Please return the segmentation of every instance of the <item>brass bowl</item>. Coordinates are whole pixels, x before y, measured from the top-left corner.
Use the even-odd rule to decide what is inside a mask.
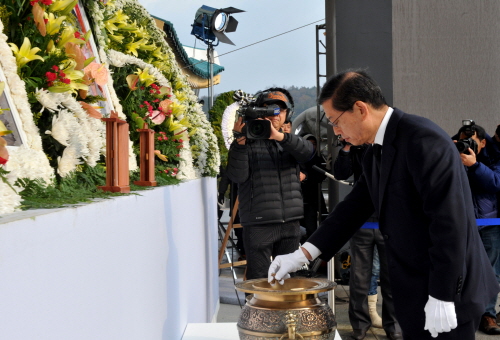
[[[236,284],[236,289],[253,295],[246,303],[242,310],[238,322],[239,335],[241,340],[264,340],[296,339],[319,340],[334,339],[336,327],[335,318],[329,306],[318,298],[318,293],[329,291],[336,287],[336,283],[326,279],[314,278],[301,278],[297,277],[285,280],[284,285],[277,284],[269,284],[266,279],[249,280]]]

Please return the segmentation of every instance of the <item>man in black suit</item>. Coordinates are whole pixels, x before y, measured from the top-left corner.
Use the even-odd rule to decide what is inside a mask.
[[[281,281],[303,264],[319,256],[328,261],[376,210],[378,214],[380,229],[384,237],[395,310],[405,340],[443,339],[473,340],[486,304],[500,290],[477,230],[474,212],[468,180],[453,142],[444,131],[428,119],[408,114],[387,105],[380,88],[363,70],[343,72],[333,77],[324,85],[318,100],[335,132],[353,145],[370,144],[363,160],[363,173],[351,192],[330,214],[320,227],[298,251],[277,257],[269,268],[269,282],[274,278]],[[393,333],[387,336],[393,340]]]

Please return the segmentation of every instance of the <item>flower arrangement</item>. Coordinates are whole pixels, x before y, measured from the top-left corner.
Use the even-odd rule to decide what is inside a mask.
[[[153,128],[158,132],[163,129],[177,133],[188,133],[183,139],[186,146],[182,149],[178,167],[183,178],[189,179],[201,176],[215,176],[218,172],[220,160],[217,142],[215,135],[185,77],[176,62],[174,54],[166,42],[164,32],[157,27],[153,18],[136,0],[117,0],[104,2],[97,0],[86,0],[87,5],[92,15],[94,27],[98,41],[113,66],[121,68],[127,65],[137,65],[140,70],[132,72],[140,77],[148,78],[159,86],[169,87],[171,91],[169,99],[172,107],[172,117],[161,123],[162,127]],[[118,86],[115,87],[125,114],[129,116],[129,111],[137,113],[136,106],[130,107],[123,94],[119,94]],[[118,70],[114,68],[113,72],[114,82],[119,83],[118,79],[122,79]],[[158,122],[163,118],[162,111],[152,107],[152,111],[159,111]],[[137,79],[129,72],[130,79]],[[156,106],[150,102],[151,106]]]
[[[174,54],[166,42],[164,33],[156,27],[154,19],[136,0],[34,0],[30,1],[9,1],[0,3],[0,63],[12,92],[12,96],[22,121],[22,128],[27,136],[26,144],[12,151],[11,158],[0,179],[8,178],[11,185],[17,178],[38,179],[47,184],[69,176],[76,171],[87,171],[102,162],[105,148],[105,126],[100,119],[109,107],[102,104],[111,105],[122,119],[126,119],[131,126],[130,169],[137,170],[138,136],[136,130],[147,126],[155,131],[157,139],[155,145],[157,174],[171,182],[203,176],[215,176],[218,172],[220,157],[216,137],[184,75],[176,62]],[[89,10],[93,32],[80,19]],[[6,202],[0,194],[0,206]],[[95,49],[92,32],[98,45]]]

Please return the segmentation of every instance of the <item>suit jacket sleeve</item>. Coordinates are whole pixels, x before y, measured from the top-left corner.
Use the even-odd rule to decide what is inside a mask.
[[[429,270],[429,294],[437,299],[445,301],[454,301],[457,296],[456,292],[457,282],[463,278],[466,259],[468,228],[476,228],[472,200],[468,180],[458,153],[454,144],[446,135],[439,133],[432,129],[423,129],[415,132],[409,138],[408,148],[405,156],[406,166],[411,182],[417,193],[412,202],[406,203],[421,207],[422,215],[419,219],[422,223],[422,232],[427,233],[425,238],[428,244],[420,240],[419,248],[426,251],[430,263]],[[395,214],[402,213],[395,210]]]
[[[353,169],[352,162],[351,153],[340,150],[336,159],[334,163],[333,170],[334,177],[340,180],[345,180],[349,178],[353,173]]]
[[[323,253],[319,257],[326,261],[330,260],[344,245],[351,237],[366,221],[373,213],[374,209],[373,205],[364,176],[363,174],[357,182],[350,193],[346,196],[344,200],[338,203],[335,208],[321,224],[317,230],[307,241],[313,244]]]

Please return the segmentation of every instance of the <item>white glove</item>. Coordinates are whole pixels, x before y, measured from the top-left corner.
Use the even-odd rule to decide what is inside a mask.
[[[428,330],[435,339],[439,335],[437,333],[448,332],[457,327],[457,321],[454,302],[449,302],[438,300],[429,295],[429,300],[424,308],[425,314],[425,325],[424,330]]]
[[[275,278],[280,284],[284,285],[284,279],[290,278],[290,275],[287,273],[298,271],[305,263],[309,264],[309,262],[301,248],[300,248],[293,253],[282,255],[277,256],[271,264],[268,273],[268,282],[271,283]],[[274,276],[271,274],[275,274]]]

